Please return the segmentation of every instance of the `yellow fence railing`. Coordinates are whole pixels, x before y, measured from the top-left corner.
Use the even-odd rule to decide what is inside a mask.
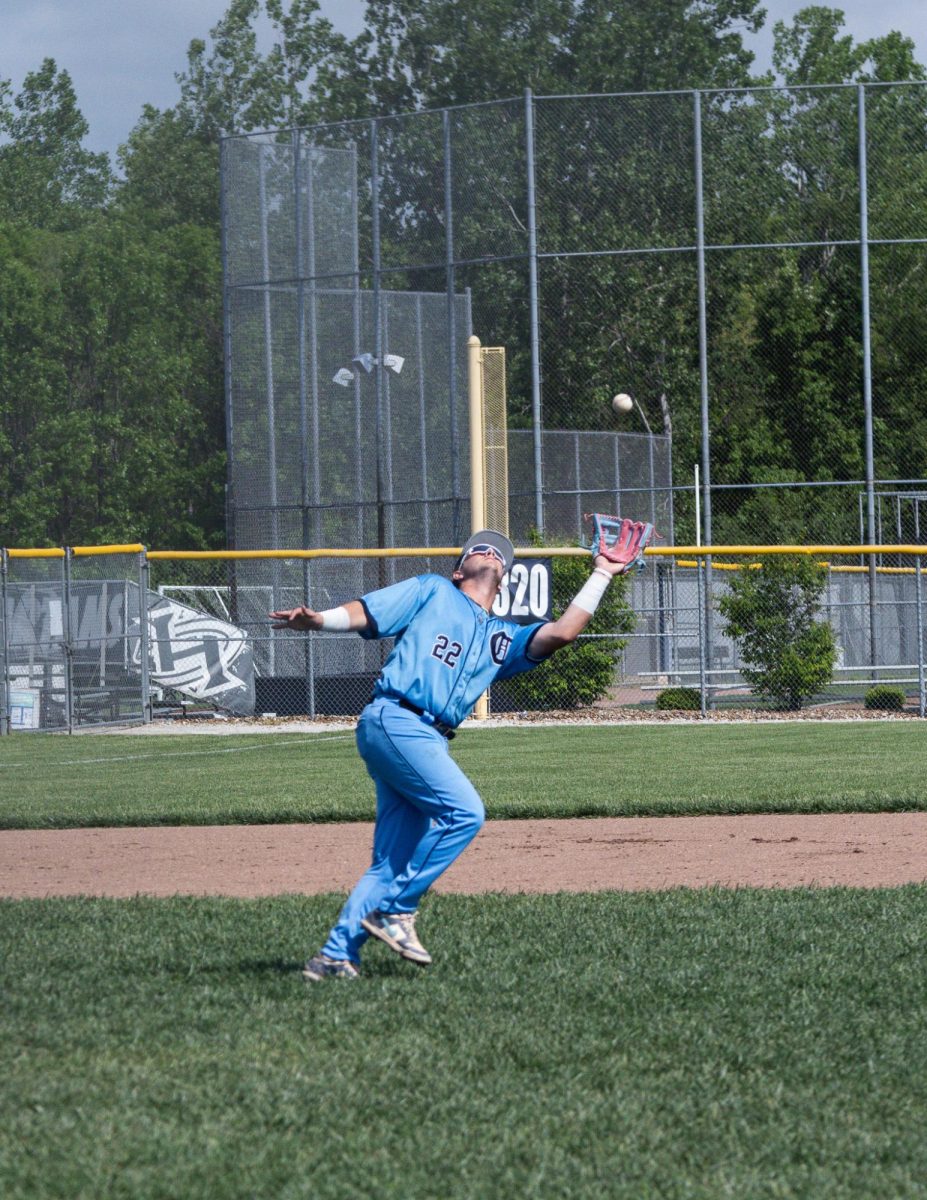
[[[147,549],[140,543],[91,546],[75,546],[68,548],[73,556],[78,557],[142,553],[150,560],[240,560],[273,559],[452,557],[460,553],[460,546],[361,548],[300,548],[233,550],[168,550]],[[890,554],[914,557],[927,557],[927,544],[773,544],[712,545],[651,546],[644,551],[647,558],[675,559],[680,566],[689,566],[706,558],[719,558],[798,554],[820,556],[877,556]],[[578,546],[531,546],[515,548],[516,557],[575,557],[587,554],[588,550]],[[10,558],[61,558],[67,553],[66,547],[8,548],[3,552]],[[887,570],[907,570],[911,568],[883,568]]]

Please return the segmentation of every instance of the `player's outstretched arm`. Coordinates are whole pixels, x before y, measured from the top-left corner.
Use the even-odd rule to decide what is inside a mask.
[[[544,624],[531,640],[530,653],[532,658],[544,658],[574,641],[587,627],[606,589],[615,575],[625,574],[633,564],[613,562],[601,555],[595,558],[595,567],[590,577],[558,620]]]
[[[276,610],[269,614],[275,629],[330,631],[348,631],[359,632],[367,628],[368,622],[366,611],[360,601],[351,601],[343,605],[329,610],[317,611],[302,605],[289,610]]]

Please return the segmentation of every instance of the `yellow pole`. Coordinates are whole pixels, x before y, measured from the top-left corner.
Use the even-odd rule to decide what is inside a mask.
[[[471,533],[485,528],[485,488],[482,367],[481,343],[478,337],[472,335],[467,341],[469,383],[470,464],[471,468]]]
[[[481,343],[478,337],[472,335],[467,342],[468,361],[471,485],[471,533],[483,529],[485,525],[484,446],[482,368]],[[478,700],[473,711],[474,719],[483,720],[489,716],[489,695],[486,691]]]

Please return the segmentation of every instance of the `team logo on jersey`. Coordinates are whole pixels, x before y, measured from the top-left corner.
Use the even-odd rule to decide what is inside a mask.
[[[501,665],[504,661],[513,638],[501,631],[494,634],[490,640],[490,647],[492,659],[496,664]]]

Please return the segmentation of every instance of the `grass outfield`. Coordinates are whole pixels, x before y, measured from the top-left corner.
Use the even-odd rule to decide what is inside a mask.
[[[553,1197],[627,1200],[924,1197],[927,1174],[927,961],[927,887],[884,890],[714,891],[543,897],[432,897],[419,925],[437,964],[427,972],[403,963],[378,944],[366,948],[363,979],[306,986],[297,975],[303,956],[321,940],[339,901],[334,897],[237,901],[177,899],[7,901],[0,903],[0,1104],[0,1192],[5,1200],[211,1198],[391,1200]]]
[[[483,794],[489,817],[530,817],[918,810],[927,809],[927,727],[919,723],[862,722],[849,724],[685,725],[512,728],[465,732],[453,742],[453,754]],[[372,819],[373,787],[356,752],[352,733],[272,734],[232,736],[13,736],[0,739],[0,828],[39,828],[100,825],[264,823]]]

